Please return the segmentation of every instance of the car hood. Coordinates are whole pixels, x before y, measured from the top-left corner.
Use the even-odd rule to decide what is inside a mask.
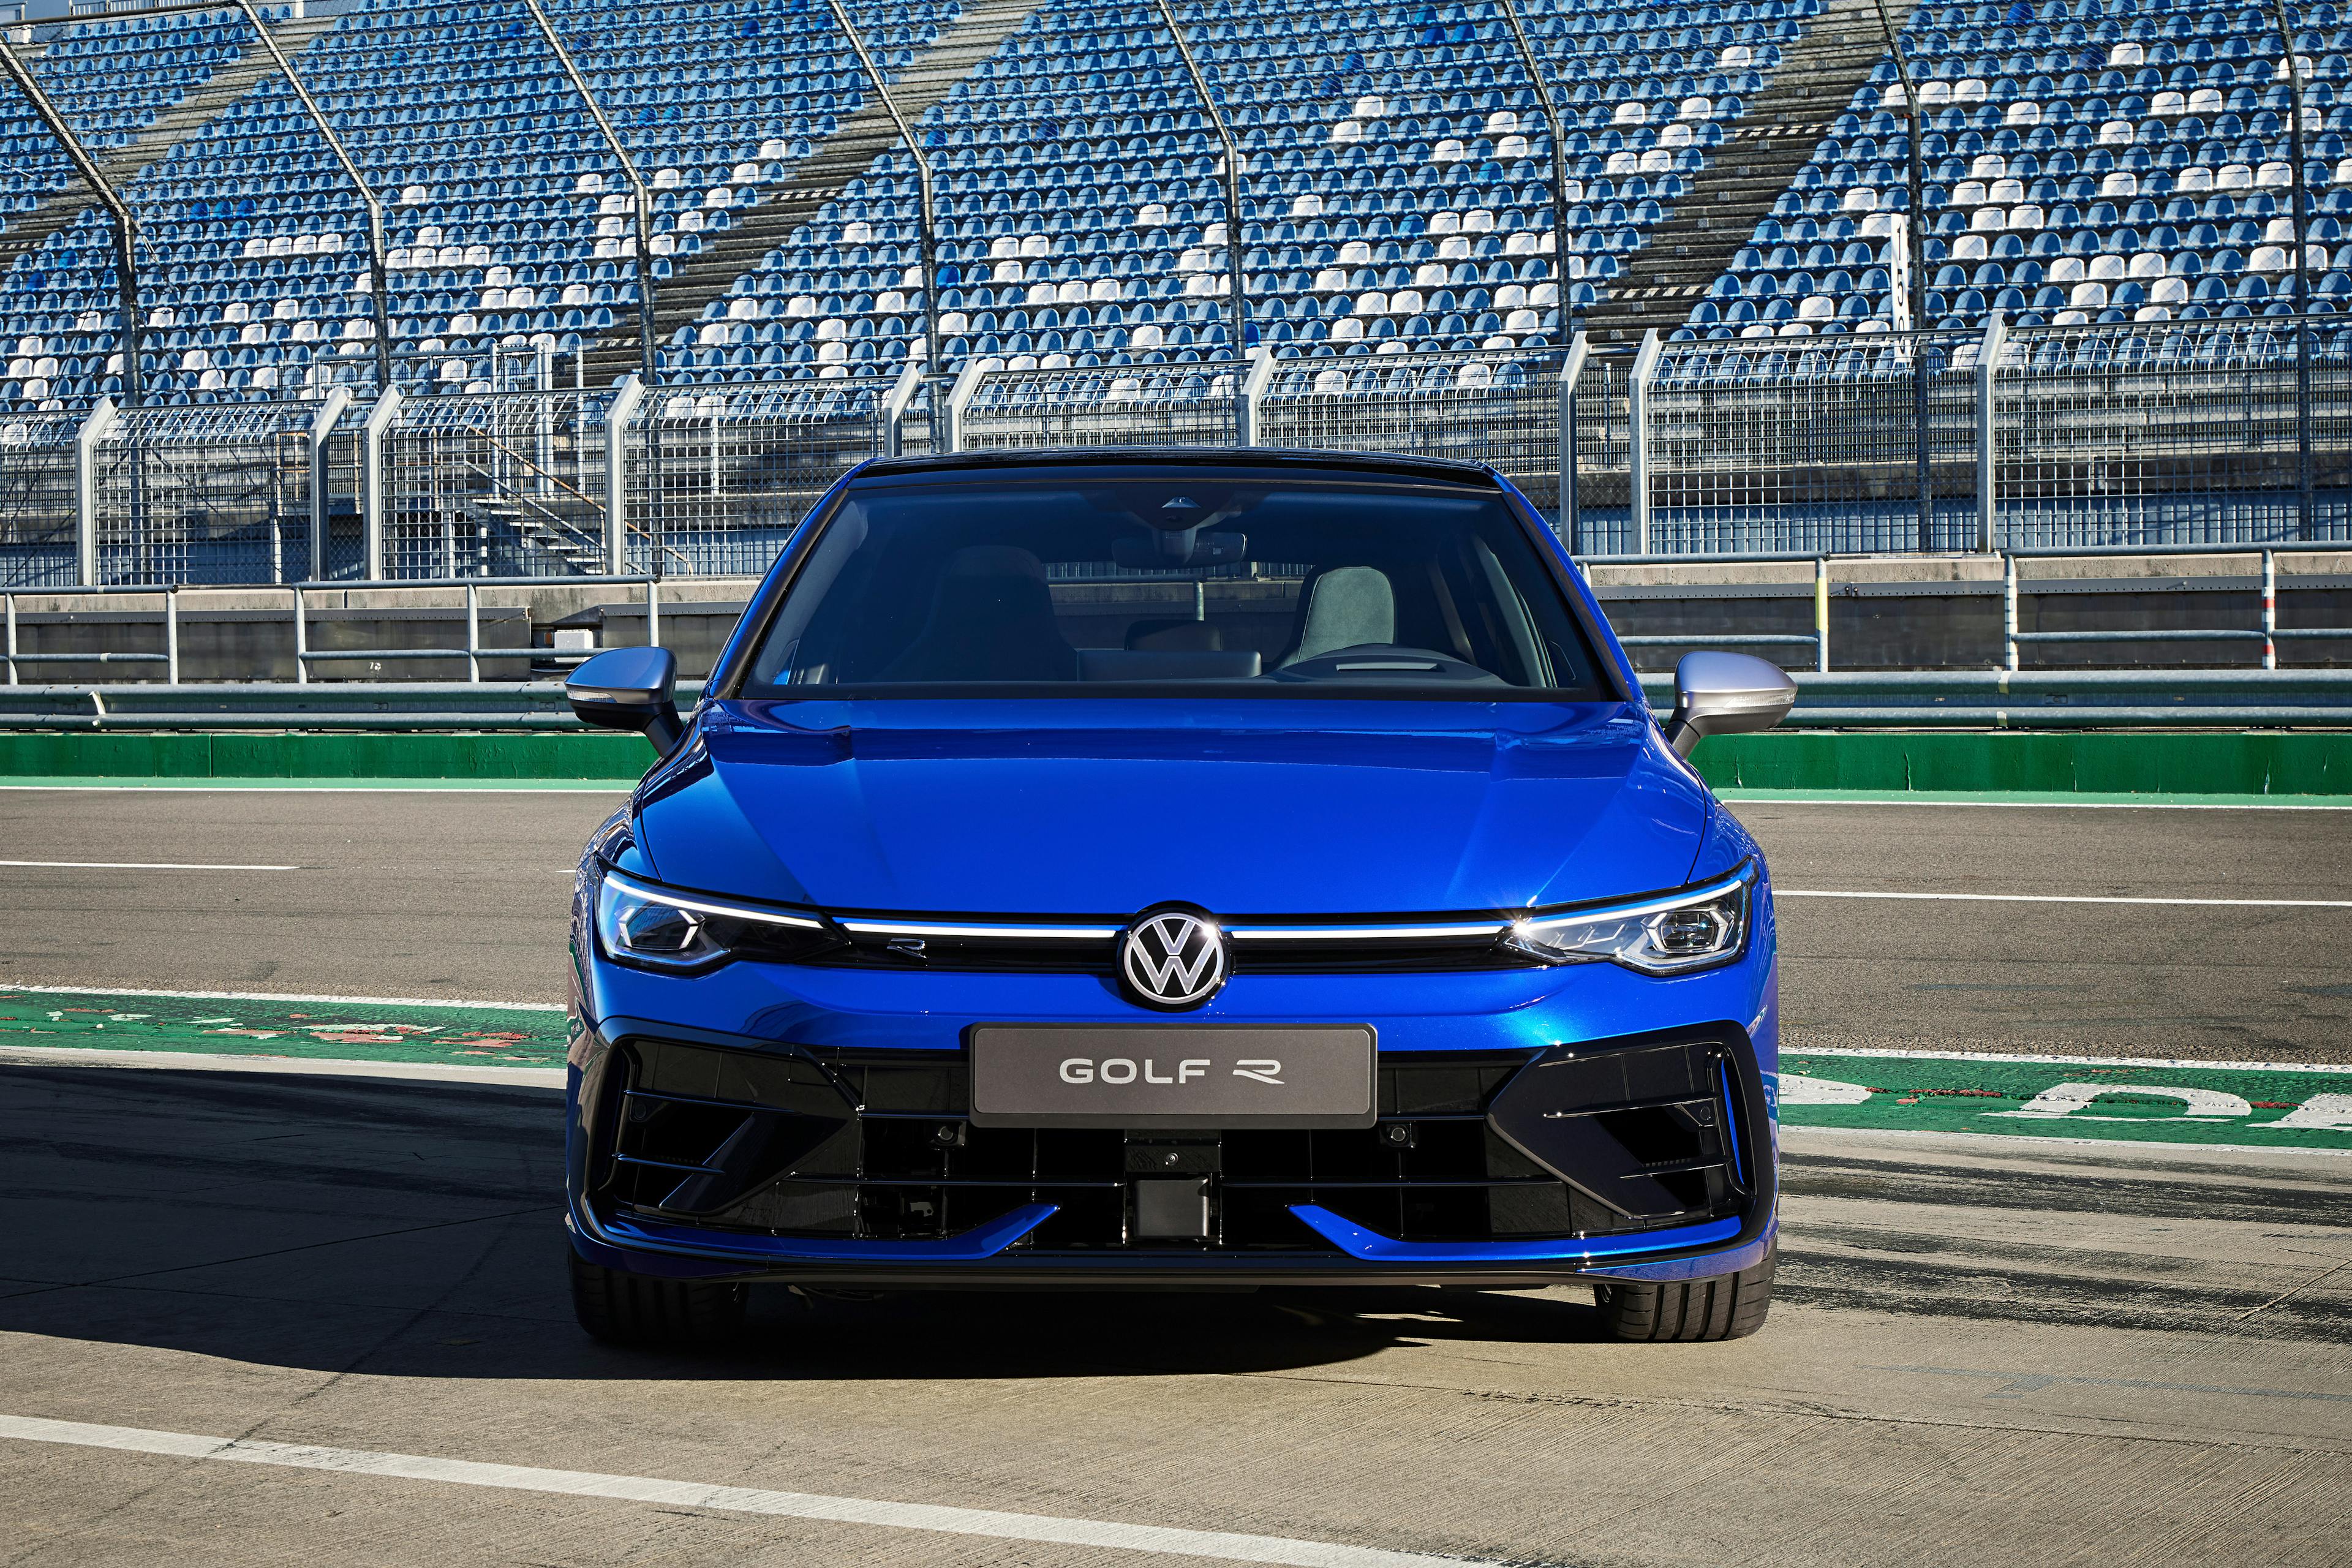
[[[1046,701],[714,702],[705,707],[689,746],[651,774],[636,794],[636,840],[654,874],[675,886],[835,910],[996,915],[1125,915],[1161,902],[1186,901],[1222,915],[1407,913],[1508,909],[1651,891],[1686,880],[1708,825],[1710,798],[1638,709],[1621,704],[1440,703],[1086,699]]]

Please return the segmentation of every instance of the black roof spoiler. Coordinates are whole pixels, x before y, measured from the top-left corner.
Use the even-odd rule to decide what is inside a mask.
[[[1484,464],[1412,455],[1254,447],[1166,447],[1138,446],[1071,448],[1003,448],[920,457],[874,459],[857,468],[859,477],[1048,468],[1118,468],[1205,465],[1279,471],[1302,468],[1336,469],[1395,478],[1433,479],[1492,487],[1497,482],[1493,469]]]

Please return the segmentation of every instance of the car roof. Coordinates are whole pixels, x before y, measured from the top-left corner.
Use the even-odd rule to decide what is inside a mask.
[[[1395,478],[1433,479],[1493,488],[1497,479],[1486,464],[1400,454],[1232,447],[1109,447],[1087,448],[1007,448],[872,460],[856,469],[857,478],[1050,468],[1118,468],[1209,466],[1276,473],[1304,469],[1341,470]]]

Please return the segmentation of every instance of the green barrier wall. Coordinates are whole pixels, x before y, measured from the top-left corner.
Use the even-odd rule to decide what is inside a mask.
[[[1739,791],[2352,796],[2352,732],[1786,732],[1711,738],[1698,746],[1695,761],[1713,786]],[[0,777],[149,780],[369,778],[500,781],[631,780],[654,759],[649,744],[636,735],[594,731],[452,733],[0,733]]]

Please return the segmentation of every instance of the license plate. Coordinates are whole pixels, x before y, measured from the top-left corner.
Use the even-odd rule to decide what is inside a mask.
[[[975,1126],[1166,1129],[1265,1128],[1362,1128],[1374,1124],[1375,1032],[1366,1025],[1288,1027],[1202,1026],[980,1025],[968,1030],[971,1054],[971,1121]]]

